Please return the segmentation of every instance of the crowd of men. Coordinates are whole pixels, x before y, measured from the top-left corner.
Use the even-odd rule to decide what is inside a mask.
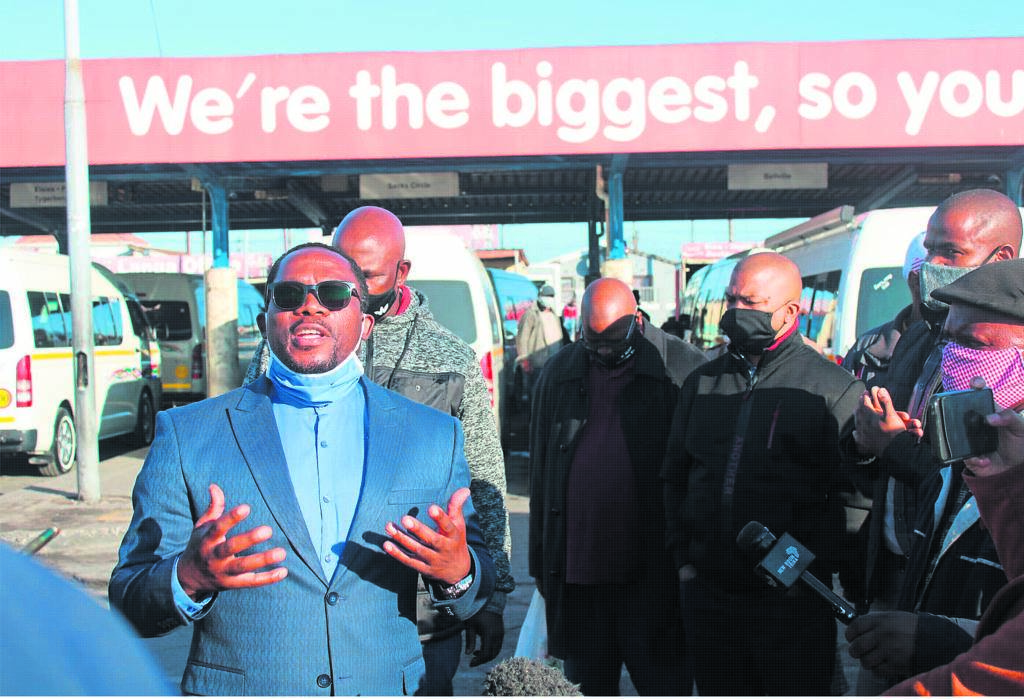
[[[983,615],[1000,598],[1004,615],[1021,607],[1020,593],[1006,593],[1007,579],[1021,573],[1005,564],[1007,552],[970,489],[986,488],[984,478],[972,480],[963,461],[944,463],[935,456],[926,432],[929,400],[940,391],[968,390],[979,379],[993,391],[996,407],[1024,411],[1024,261],[1018,260],[1022,235],[1021,213],[1009,198],[990,190],[971,190],[944,200],[907,253],[904,273],[913,302],[889,323],[865,333],[840,367],[823,358],[799,333],[801,272],[789,259],[774,253],[755,253],[737,263],[725,293],[726,311],[720,322],[728,348],[679,365],[635,327],[642,316],[619,295],[602,291],[619,283],[604,279],[589,286],[583,300],[581,340],[553,358],[537,384],[530,443],[531,484],[530,571],[547,603],[550,651],[565,660],[565,674],[588,694],[616,694],[623,664],[640,694],[686,694],[695,686],[700,695],[826,695],[844,691],[835,618],[844,621],[850,655],[861,662],[854,693],[928,691],[945,694],[974,691],[1019,693],[1024,687],[1024,653],[996,652],[987,668],[963,662],[955,674],[935,670],[986,644]],[[839,573],[856,612],[802,585],[787,586],[784,594],[766,584],[747,548],[736,541],[748,527],[788,535],[815,555],[807,572],[828,583]],[[847,535],[842,493],[855,487],[873,500],[871,513],[853,541]],[[1024,510],[999,512],[1024,525]],[[928,683],[908,678],[931,671]]]
[[[825,695],[842,692],[838,632],[861,665],[855,693],[1023,693],[1024,681],[1024,271],[1021,215],[1011,200],[993,190],[970,190],[943,201],[908,252],[904,273],[914,302],[891,322],[862,336],[842,367],[822,357],[800,334],[802,275],[793,261],[771,252],[747,255],[731,274],[721,326],[729,346],[712,357],[649,323],[627,283],[599,278],[582,295],[574,337],[567,338],[545,287],[524,326],[519,353],[531,390],[529,572],[545,602],[549,652],[585,695],[617,695],[623,665],[640,695]],[[400,220],[384,209],[363,206],[344,217],[329,244],[309,243],[284,252],[268,273],[266,312],[258,320],[264,339],[241,389],[159,414],[155,439],[134,488],[134,514],[109,585],[110,602],[146,637],[191,624],[195,633],[180,689],[189,694],[450,694],[463,649],[480,665],[501,653],[506,595],[513,590],[503,458],[481,371],[470,347],[435,322],[426,297],[405,283],[410,269]],[[928,405],[936,393],[990,389],[996,409],[985,418],[998,437],[993,451],[946,463],[934,454]],[[787,545],[777,573],[798,564],[828,589],[837,573],[855,613],[806,583],[768,585],[758,565],[768,547],[752,550],[743,539],[751,528]],[[872,499],[872,511],[856,537],[848,537],[842,493],[855,488]]]

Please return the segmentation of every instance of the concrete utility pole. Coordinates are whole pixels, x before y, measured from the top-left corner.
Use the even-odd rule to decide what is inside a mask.
[[[75,403],[74,422],[78,433],[76,457],[77,462],[78,498],[86,502],[95,502],[101,498],[98,450],[97,412],[93,342],[90,245],[91,226],[85,101],[79,41],[77,0],[65,0],[66,85],[65,90],[66,192],[67,226],[69,251],[72,316],[72,344],[74,357]]]

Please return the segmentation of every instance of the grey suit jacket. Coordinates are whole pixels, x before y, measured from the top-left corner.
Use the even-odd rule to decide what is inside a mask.
[[[109,587],[111,605],[121,610],[144,636],[160,635],[189,622],[174,605],[171,589],[173,562],[186,546],[195,522],[209,506],[208,484],[217,483],[225,493],[227,508],[246,502],[253,510],[234,534],[265,524],[273,527],[273,538],[257,549],[284,546],[289,574],[282,582],[265,587],[220,592],[196,626],[182,685],[184,691],[197,694],[394,695],[415,693],[424,671],[415,613],[417,573],[383,553],[384,525],[408,513],[433,526],[426,509],[433,502],[445,507],[454,490],[470,485],[461,428],[455,419],[360,379],[367,405],[365,475],[357,509],[339,567],[330,581],[325,578],[295,496],[268,394],[270,384],[265,377],[231,393],[158,414],[156,437],[134,487],[134,516],[123,541]],[[481,609],[494,588],[495,574],[470,500],[466,506],[467,536],[476,572],[473,587],[456,601],[440,604],[461,620]]]

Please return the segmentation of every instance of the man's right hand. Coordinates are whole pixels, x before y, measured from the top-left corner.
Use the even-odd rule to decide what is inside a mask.
[[[196,523],[188,544],[178,561],[178,579],[184,591],[195,601],[204,600],[220,590],[263,586],[279,582],[288,575],[286,567],[275,567],[265,571],[260,570],[284,561],[287,552],[281,547],[246,555],[239,554],[271,538],[273,531],[269,526],[259,526],[242,534],[228,537],[228,533],[251,513],[247,504],[238,505],[225,514],[225,497],[218,485],[210,484],[210,506]]]
[[[965,464],[976,476],[987,476],[994,475],[1018,466],[1024,467],[1024,418],[1012,409],[1005,409],[985,417],[988,423],[997,429],[998,437],[998,446],[995,452],[982,456],[965,459]]]
[[[924,434],[920,421],[912,418],[905,412],[896,410],[887,389],[873,386],[869,391],[864,392],[854,414],[855,426],[853,437],[861,454],[880,457],[888,445],[898,434],[909,431],[919,438]]]
[[[845,637],[849,643],[849,652],[851,657],[858,660],[866,669],[890,678],[904,676],[912,673],[912,662],[916,645],[916,638],[919,615],[911,612],[892,611],[872,613],[858,617],[851,622],[845,631]]]

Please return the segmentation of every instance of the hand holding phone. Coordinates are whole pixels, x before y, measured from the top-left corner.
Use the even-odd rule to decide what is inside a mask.
[[[1011,409],[1005,409],[997,413],[986,417],[986,422],[997,430],[999,445],[995,452],[965,460],[966,465],[976,476],[991,476],[1013,468],[1024,468],[1024,416]]]
[[[946,464],[991,453],[998,448],[998,437],[996,429],[985,420],[986,416],[996,411],[992,391],[987,388],[939,393],[933,396],[929,404],[928,423],[929,436],[935,458]]]

